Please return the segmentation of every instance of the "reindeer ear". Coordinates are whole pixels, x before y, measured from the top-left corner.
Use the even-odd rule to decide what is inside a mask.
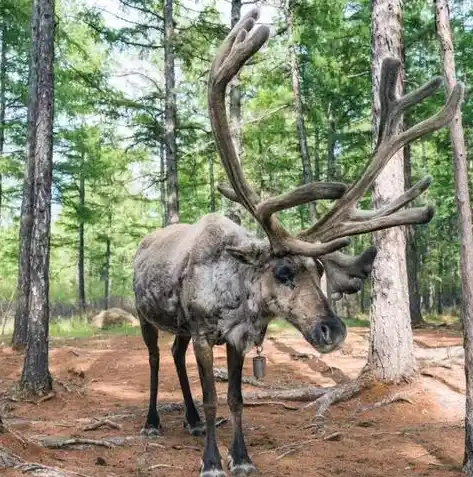
[[[370,247],[359,255],[355,257],[350,257],[339,252],[335,252],[321,257],[332,294],[332,298],[336,300],[340,300],[343,294],[352,294],[360,291],[363,284],[363,280],[367,278],[370,274],[377,251],[375,247]]]
[[[238,261],[247,265],[251,265],[255,266],[259,265],[265,261],[268,257],[269,249],[269,245],[261,243],[251,242],[247,242],[243,244],[236,246],[227,246],[225,249],[232,257]]]

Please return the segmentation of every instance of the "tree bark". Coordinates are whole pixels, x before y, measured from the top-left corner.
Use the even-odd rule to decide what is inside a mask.
[[[7,26],[4,19],[1,24],[1,42],[0,49],[1,47],[0,60],[0,156],[3,156],[5,139],[5,125],[6,103],[6,51],[7,47],[6,38]],[[2,223],[3,203],[3,178],[0,171],[0,228]]]
[[[335,152],[336,138],[335,123],[332,112],[329,112],[329,125],[327,139],[327,180],[331,181],[335,180],[336,176],[336,165]]]
[[[174,224],[179,222],[179,206],[178,183],[177,158],[176,131],[176,104],[175,81],[174,52],[174,35],[173,12],[173,0],[165,0],[164,5],[164,18],[165,40],[164,50],[165,62],[165,134],[167,179],[167,216],[169,224]]]
[[[472,221],[468,183],[467,151],[465,145],[461,111],[459,110],[451,124],[450,131],[453,153],[453,160],[460,241],[460,270],[462,289],[462,312],[464,332],[466,391],[465,436],[464,470],[468,477],[473,477],[473,240]],[[452,90],[455,84],[455,65],[448,4],[447,0],[435,0],[437,34],[440,45],[440,52],[444,66],[444,75],[448,91]]]
[[[236,75],[232,80],[229,94],[230,104],[229,106],[230,118],[231,135],[237,151],[238,157],[241,163],[241,91],[239,75]],[[240,18],[241,14],[241,8],[242,4],[241,0],[231,0],[231,28],[233,28]]]
[[[38,43],[33,45],[33,49],[38,51],[38,56],[41,60],[38,65],[38,97],[34,184],[33,223],[31,246],[31,285],[30,289],[28,331],[23,371],[20,384],[22,389],[34,394],[41,394],[49,391],[52,387],[48,366],[49,290],[50,225],[51,219],[52,154],[53,136],[54,58],[54,0],[34,0],[32,8],[39,7],[39,28]]]
[[[290,2],[289,2],[286,13],[290,42],[289,49],[292,85],[293,99],[295,108],[297,136],[298,138],[299,151],[302,163],[303,184],[307,184],[313,181],[312,169],[308,152],[307,135],[305,126],[303,106],[301,94],[299,61],[294,40],[293,29],[294,31],[293,18]],[[311,202],[309,205],[309,213],[311,221],[314,222],[317,218],[315,203]]]
[[[168,224],[166,189],[167,176],[166,173],[166,159],[165,142],[164,138],[161,138],[159,152],[160,150],[160,175],[161,179],[160,186],[160,198],[162,217],[162,228],[166,227]]]
[[[402,228],[397,227],[374,233],[374,243],[378,249],[378,254],[375,260],[372,274],[373,278],[373,293],[370,319],[371,323],[371,332],[368,362],[373,369],[376,378],[384,382],[398,382],[410,379],[416,372],[412,332],[410,322],[405,249],[405,235]],[[376,144],[380,112],[379,87],[382,60],[388,55],[401,59],[402,43],[401,31],[402,19],[402,0],[372,0],[372,46],[373,144]],[[376,208],[380,208],[401,194],[404,188],[403,152],[399,151],[391,160],[378,177],[374,185],[373,199]],[[402,93],[402,80],[397,84],[398,92]]]
[[[79,211],[78,242],[78,275],[79,309],[81,316],[85,312],[86,306],[85,277],[85,264],[84,249],[85,243],[84,239],[85,225],[84,221],[85,197],[85,173],[84,169],[85,165],[85,153],[81,152],[80,164],[79,191]]]
[[[213,154],[209,154],[208,156],[209,176],[210,192],[209,211],[211,212],[216,212],[215,187],[214,164],[214,158]]]
[[[420,295],[418,275],[419,265],[417,245],[417,228],[414,226],[405,226],[406,238],[406,256],[410,315],[411,323],[412,327],[418,327],[424,324],[421,311]],[[404,186],[407,191],[412,185],[411,156],[411,149],[409,145],[404,148]]]
[[[111,209],[108,216],[108,229],[106,237],[105,263],[104,266],[104,308],[106,311],[109,307],[110,297],[110,273],[111,251],[111,236],[112,216]]]
[[[25,170],[20,217],[19,244],[18,274],[16,296],[16,305],[12,346],[16,349],[22,349],[26,346],[29,310],[30,282],[30,262],[33,219],[33,209],[35,162],[36,132],[37,128],[38,90],[39,51],[37,47],[39,40],[39,21],[40,15],[38,2],[33,2],[31,23],[32,39],[30,55],[27,121],[27,136]]]

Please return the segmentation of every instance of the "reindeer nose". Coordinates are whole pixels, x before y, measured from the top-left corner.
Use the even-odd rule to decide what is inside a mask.
[[[332,343],[330,328],[327,324],[322,323],[320,326],[320,332],[323,343],[328,345]]]
[[[346,336],[346,327],[342,320],[336,316],[334,316],[329,319],[327,319],[319,323],[319,324],[315,329],[315,338],[317,343],[323,348],[327,347],[331,349],[335,347],[342,342],[343,342]]]

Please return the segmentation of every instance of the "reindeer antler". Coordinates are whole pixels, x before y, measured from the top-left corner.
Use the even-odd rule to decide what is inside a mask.
[[[396,94],[396,84],[400,68],[400,61],[393,58],[386,58],[382,64],[380,87],[381,111],[377,146],[372,158],[359,178],[321,219],[310,228],[300,233],[299,237],[305,240],[316,240],[325,241],[344,236],[360,234],[401,225],[428,223],[433,216],[434,210],[432,206],[411,208],[400,212],[400,209],[417,197],[429,187],[432,178],[428,175],[388,205],[380,209],[369,211],[356,209],[356,205],[389,161],[398,150],[417,139],[444,127],[452,120],[463,98],[464,86],[460,82],[455,86],[442,109],[436,114],[402,132],[396,132],[403,113],[408,109],[420,103],[435,92],[443,82],[438,76],[421,87],[406,95],[399,98]]]
[[[405,205],[421,194],[430,184],[431,178],[427,177],[419,182],[386,207],[372,211],[357,210],[356,205],[390,159],[399,149],[420,137],[446,126],[453,118],[463,96],[463,84],[458,84],[452,91],[443,109],[435,115],[401,133],[396,133],[398,124],[404,111],[432,95],[442,82],[441,78],[436,78],[420,88],[400,98],[396,98],[395,87],[399,72],[400,62],[390,57],[383,62],[380,88],[381,112],[378,143],[372,159],[359,179],[349,188],[343,183],[314,182],[296,188],[290,192],[261,201],[246,181],[229,130],[225,104],[226,87],[248,59],[260,49],[269,37],[269,27],[262,25],[255,26],[259,13],[256,8],[249,11],[234,27],[222,44],[212,64],[209,76],[208,103],[210,119],[218,150],[231,186],[219,186],[220,192],[229,199],[240,203],[255,217],[267,234],[274,254],[297,254],[315,257],[328,254],[345,246],[351,242],[348,236],[403,225],[429,222],[433,215],[433,210],[430,206],[398,211]],[[279,211],[321,199],[338,199],[332,208],[316,223],[296,237],[283,228],[274,214]]]

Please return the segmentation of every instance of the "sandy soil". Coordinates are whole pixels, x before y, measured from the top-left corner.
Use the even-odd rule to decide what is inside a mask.
[[[184,431],[182,410],[161,413],[163,436],[153,439],[140,438],[139,432],[145,419],[149,377],[147,353],[140,337],[97,336],[92,339],[53,340],[50,368],[56,381],[54,397],[38,404],[11,400],[12,388],[21,373],[22,357],[7,347],[0,349],[0,390],[4,421],[15,433],[0,434],[0,444],[27,461],[70,470],[86,476],[164,476],[197,477],[204,439],[190,436]],[[460,476],[463,450],[464,382],[462,358],[457,356],[445,361],[445,349],[461,346],[462,338],[439,328],[439,331],[415,331],[417,352],[439,348],[441,364],[426,369],[415,383],[391,388],[380,385],[349,401],[332,407],[323,427],[307,427],[313,422],[314,408],[302,409],[302,403],[286,403],[301,408],[296,411],[273,405],[245,408],[244,416],[246,441],[251,457],[265,477],[329,477],[333,476],[358,477]],[[266,383],[277,385],[313,384],[320,386],[332,386],[356,377],[366,360],[368,330],[352,328],[343,350],[322,357],[293,331],[279,332],[265,341],[264,352],[268,360]],[[181,395],[170,352],[171,338],[163,335],[161,342],[160,404],[181,402]],[[80,437],[92,439],[123,438],[112,448],[89,446],[50,450],[36,444],[47,437],[61,438]],[[367,411],[363,407],[400,391],[412,402],[400,402]],[[83,427],[94,419],[107,415],[122,428],[84,431]],[[193,352],[188,350],[188,367],[191,384],[196,399],[202,398]],[[231,426],[228,421],[217,430],[221,453],[225,457],[231,437]],[[219,415],[227,417],[226,383],[218,383]],[[215,366],[225,367],[225,347],[217,347]],[[2,471],[5,476],[26,475],[17,470]],[[245,374],[251,376],[251,359],[246,359]],[[147,470],[156,463],[170,466]],[[254,389],[245,384],[246,392]]]

